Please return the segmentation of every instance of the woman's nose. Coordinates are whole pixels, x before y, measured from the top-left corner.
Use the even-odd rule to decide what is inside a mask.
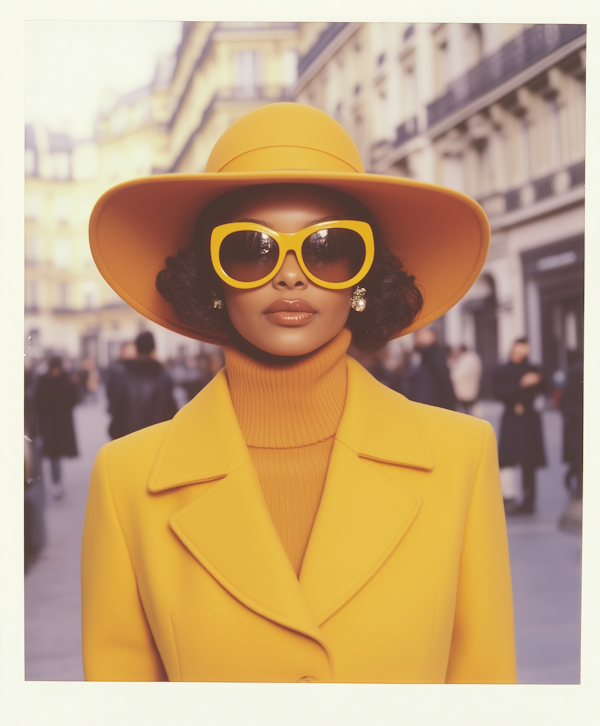
[[[289,251],[286,255],[282,265],[272,282],[273,286],[279,289],[305,289],[308,285],[308,280],[301,268],[294,252]]]

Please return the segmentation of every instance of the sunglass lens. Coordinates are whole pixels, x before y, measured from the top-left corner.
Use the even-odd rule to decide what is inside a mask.
[[[276,241],[267,234],[257,231],[244,231],[232,232],[225,237],[221,245],[219,254],[221,265],[226,274],[233,279],[242,282],[255,282],[267,276],[276,266],[279,255],[279,249]]]
[[[312,234],[304,240],[302,248],[302,256],[305,264],[310,273],[324,282],[341,283],[350,280],[359,273],[365,260],[366,248],[362,236],[354,230],[342,228],[321,229]]]

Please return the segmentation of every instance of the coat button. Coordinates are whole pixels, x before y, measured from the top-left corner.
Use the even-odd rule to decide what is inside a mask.
[[[313,683],[318,681],[314,678],[309,676],[305,676],[301,678],[300,678],[298,682],[307,683]]]

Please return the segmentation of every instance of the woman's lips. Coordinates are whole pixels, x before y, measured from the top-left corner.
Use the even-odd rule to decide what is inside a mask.
[[[312,306],[305,301],[301,300],[277,300],[269,306],[264,312],[265,316],[274,323],[287,326],[300,326],[309,322],[317,312]]]

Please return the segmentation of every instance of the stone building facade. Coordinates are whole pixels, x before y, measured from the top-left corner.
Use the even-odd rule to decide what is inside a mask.
[[[479,200],[488,215],[492,232],[490,253],[482,274],[468,295],[442,321],[445,340],[450,346],[464,343],[478,350],[485,364],[484,394],[491,395],[491,373],[497,362],[506,358],[514,339],[527,334],[532,344],[532,359],[543,364],[546,374],[559,382],[566,371],[569,355],[581,353],[583,325],[583,269],[585,137],[585,25],[427,24],[339,23],[313,29],[312,42],[300,58],[295,99],[317,106],[336,117],[356,140],[368,171],[403,176],[453,187]]]

